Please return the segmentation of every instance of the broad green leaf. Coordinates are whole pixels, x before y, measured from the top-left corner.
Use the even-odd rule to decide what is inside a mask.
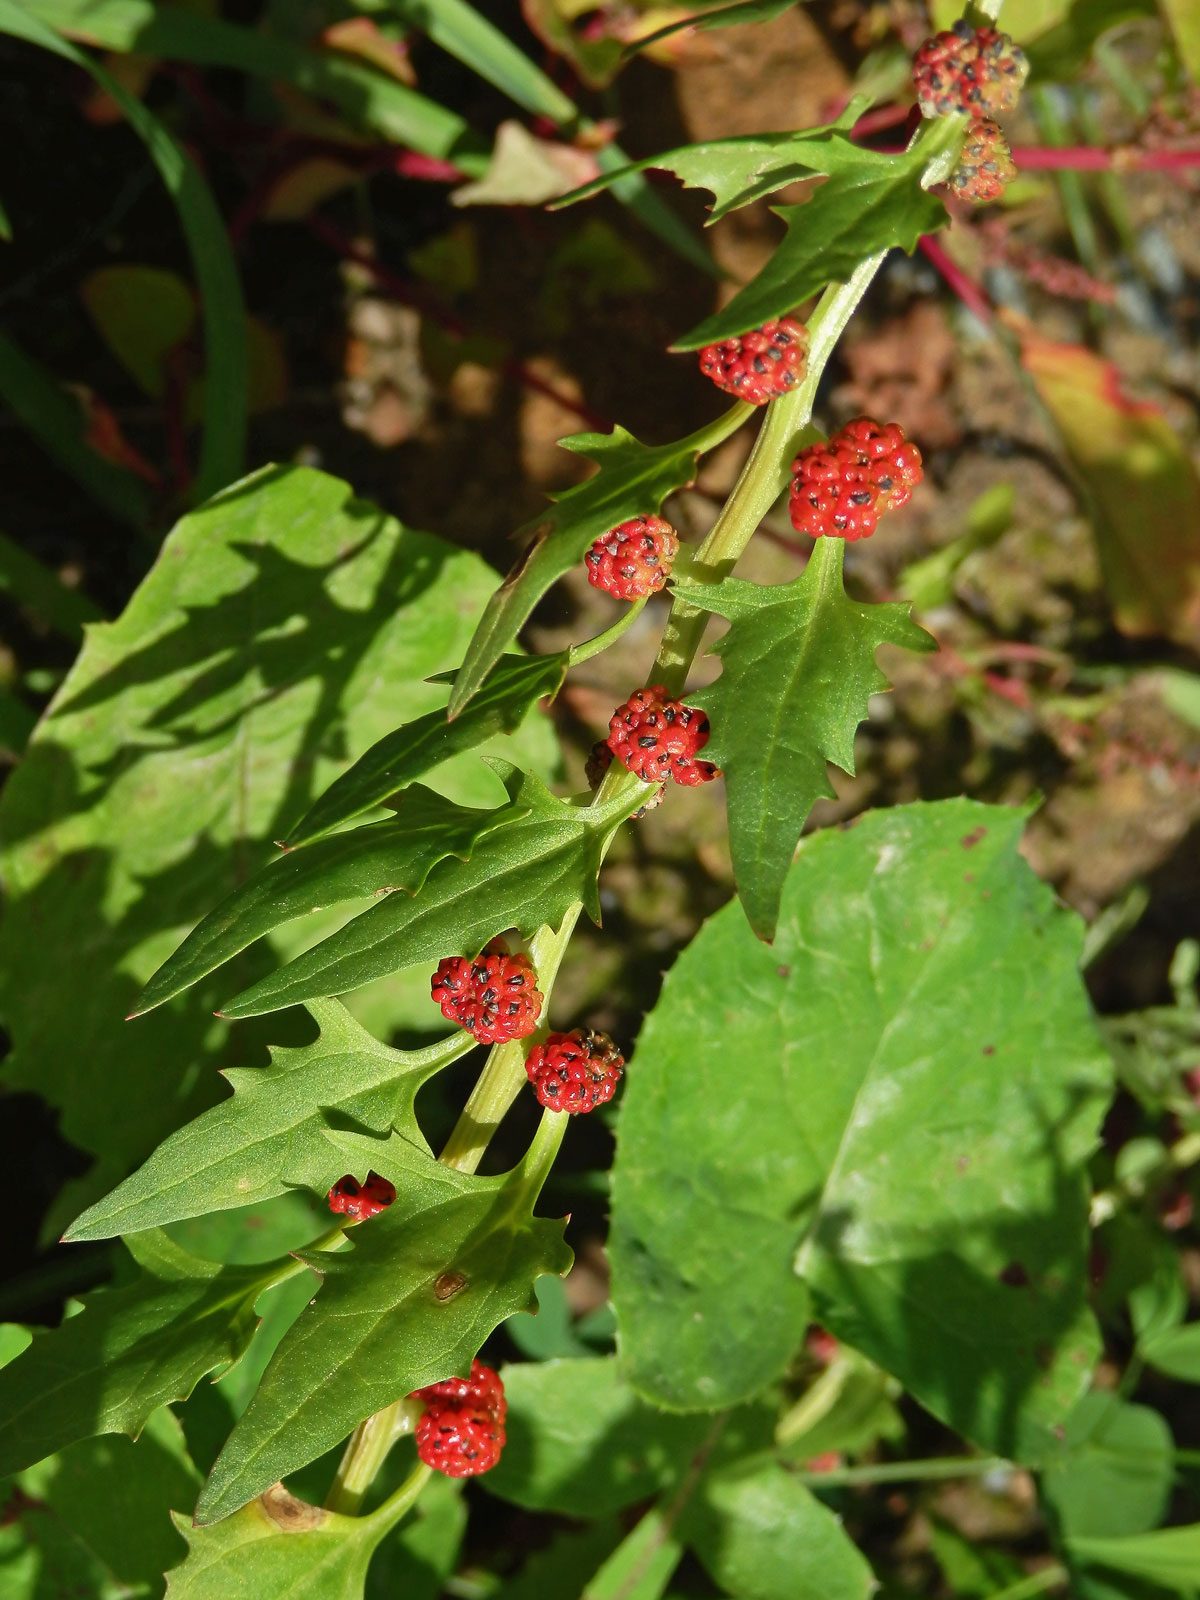
[[[1082,1537],[1069,1540],[1068,1547],[1071,1555],[1083,1564],[1131,1574],[1168,1588],[1193,1596],[1200,1585],[1200,1523],[1126,1537]]]
[[[386,1141],[331,1131],[328,1137],[351,1169],[369,1165],[393,1182],[405,1199],[355,1231],[350,1252],[298,1256],[325,1276],[322,1289],[284,1338],[247,1410],[218,1459],[197,1507],[198,1521],[216,1521],[338,1443],[365,1417],[424,1385],[466,1370],[485,1338],[508,1315],[536,1304],[532,1289],[538,1275],[568,1271],[572,1254],[562,1240],[563,1223],[531,1215],[543,1173],[536,1143],[523,1165],[503,1177],[468,1176],[446,1167],[395,1133]]]
[[[682,1408],[718,1408],[751,1396],[783,1372],[805,1329],[808,1283],[821,1324],[899,1379],[924,1405],[968,1438],[1013,1459],[1039,1459],[1078,1398],[1098,1346],[1086,1303],[1086,1162],[1112,1079],[1077,971],[1081,927],[1017,856],[1023,813],[1009,808],[950,801],[869,814],[848,831],[820,833],[804,843],[788,877],[775,946],[760,945],[734,905],[712,918],[676,963],[642,1032],[623,1096],[612,1195],[613,1290],[625,1377],[650,1400]]]
[[[559,441],[562,447],[591,457],[600,467],[594,476],[554,498],[551,509],[521,530],[528,542],[512,571],[493,595],[468,649],[450,697],[448,715],[453,719],[461,714],[512,642],[540,599],[556,581],[578,564],[597,537],[633,515],[656,513],[668,494],[692,481],[700,454],[716,445],[750,415],[752,408],[739,401],[712,425],[666,446],[646,446],[619,426],[612,434],[577,434]]]
[[[204,918],[138,997],[132,1016],[142,1015],[190,987],[267,933],[298,918],[347,901],[403,893],[411,897],[419,893],[435,863],[450,856],[467,863],[480,838],[523,814],[514,806],[490,809],[464,808],[420,784],[402,794],[392,818],[337,834],[302,851],[289,850],[241,885]]]
[[[335,105],[353,126],[434,157],[451,158],[464,172],[479,172],[486,163],[486,152],[456,113],[346,53],[335,50],[312,50],[294,42],[187,7],[142,0],[23,0],[24,8],[55,29],[105,49],[229,69],[282,83]]]
[[[679,1531],[721,1588],[749,1600],[867,1600],[877,1586],[869,1566],[842,1527],[839,1518],[775,1462],[762,1458],[737,1461],[705,1474],[680,1519]]]
[[[585,1585],[582,1600],[660,1600],[684,1552],[684,1546],[674,1527],[675,1519],[669,1506],[661,1503],[646,1511],[630,1532]]]
[[[500,1461],[482,1483],[488,1491],[528,1509],[586,1517],[603,1516],[658,1493],[679,1479],[711,1430],[711,1419],[701,1414],[686,1416],[659,1411],[639,1399],[620,1379],[612,1357],[507,1365],[502,1372],[508,1404],[507,1441]]]
[[[264,1288],[297,1270],[289,1259],[267,1267],[221,1268],[147,1235],[145,1264],[154,1261],[130,1287],[97,1291],[57,1329],[36,1335],[30,1347],[0,1371],[0,1477],[30,1465],[90,1435],[123,1432],[135,1437],[158,1406],[187,1397],[202,1376],[237,1360],[254,1332],[253,1304]]]
[[[1166,1375],[1187,1383],[1200,1384],[1200,1321],[1182,1327],[1163,1329],[1141,1343],[1140,1353],[1148,1364]]]
[[[39,1093],[61,1112],[63,1137],[99,1158],[85,1178],[67,1188],[55,1211],[56,1230],[127,1175],[171,1132],[220,1097],[219,1067],[253,1067],[266,1060],[262,1031],[224,1029],[211,1015],[222,994],[212,979],[144,1020],[123,1023],[143,985],[198,921],[275,853],[273,845],[329,783],[406,716],[430,711],[445,692],[423,680],[457,664],[496,576],[479,558],[389,519],[329,476],[303,468],[274,468],[256,475],[180,522],[118,622],[90,628],[84,649],[0,797],[0,864],[7,898],[0,930],[0,1013],[14,1045],[0,1072],[9,1087]],[[463,804],[491,805],[505,796],[493,773],[469,753],[440,769],[435,785]],[[227,994],[303,946],[293,927],[238,959]],[[551,770],[555,743],[543,718],[491,748]],[[271,1024],[270,1043],[297,1043],[308,1036],[300,1023]]]
[[[949,218],[942,201],[921,187],[929,160],[928,153],[917,148],[902,155],[884,156],[859,148],[857,160],[836,169],[805,203],[772,208],[784,222],[788,232],[760,273],[721,310],[705,319],[672,347],[688,351],[735,336],[788,312],[832,282],[845,282],[859,265],[877,253],[898,246],[911,254],[921,236],[945,225]]]
[[[168,1574],[167,1600],[360,1600],[373,1550],[399,1518],[386,1504],[369,1517],[346,1517],[300,1501],[278,1483],[217,1526],[192,1526],[187,1518],[176,1517],[176,1525],[189,1544],[187,1559]]]
[[[291,832],[286,842],[290,849],[306,845],[377,806],[444,761],[501,733],[513,733],[539,698],[556,694],[566,673],[569,654],[530,657],[506,656],[499,660],[468,707],[452,722],[443,711],[433,711],[389,733],[366,753],[322,795]]]
[[[0,30],[58,55],[85,71],[117,104],[143,143],[176,207],[191,257],[202,309],[206,373],[203,435],[194,488],[195,497],[200,500],[226,487],[243,469],[247,415],[247,356],[244,307],[240,281],[224,222],[200,170],[155,115],[123,88],[93,57],[62,38],[28,7],[11,0],[0,0]]]
[[[22,1472],[0,1489],[0,1585],[6,1600],[49,1600],[55,1596],[76,1595],[91,1600],[111,1600],[162,1594],[162,1571],[181,1558],[185,1547],[171,1521],[171,1512],[192,1507],[201,1479],[187,1455],[179,1425],[167,1407],[153,1412],[137,1441],[111,1436],[84,1440]]]
[[[725,774],[733,866],[742,903],[755,933],[768,941],[773,937],[783,884],[803,826],[814,801],[833,794],[825,766],[828,760],[853,774],[855,734],[872,694],[890,685],[874,659],[882,642],[919,650],[934,649],[934,641],[910,620],[906,604],[870,605],[848,599],[842,585],[842,541],[818,540],[804,574],[792,583],[767,587],[730,578],[718,585],[681,585],[676,592],[690,603],[731,620],[730,630],[713,649],[723,662],[719,681],[689,698],[709,712],[713,735],[705,752]]]
[[[209,1212],[261,1202],[298,1184],[323,1194],[345,1171],[344,1158],[331,1147],[323,1132],[335,1119],[382,1134],[394,1126],[414,1144],[427,1149],[412,1109],[418,1088],[437,1070],[475,1045],[470,1035],[460,1032],[429,1048],[409,1053],[387,1048],[358,1025],[338,1001],[322,1001],[310,1006],[322,1032],[311,1046],[272,1049],[270,1066],[227,1071],[234,1094],[168,1137],[141,1168],[75,1221],[66,1236],[71,1242],[127,1234]]]
[[[1169,1425],[1159,1412],[1147,1406],[1126,1403],[1111,1393],[1096,1390],[1084,1396],[1067,1420],[1064,1436],[1047,1460],[1041,1478],[1041,1495],[1052,1511],[1062,1538],[1139,1535],[1158,1526],[1165,1515],[1174,1477],[1174,1443]]]
[[[1181,63],[1186,74],[1194,82],[1200,81],[1200,15],[1188,0],[1163,0],[1163,7],[1175,41]]]
[[[597,876],[607,845],[616,827],[640,805],[644,790],[597,805],[576,804],[553,797],[538,778],[513,770],[508,775],[513,819],[481,839],[468,863],[448,858],[433,870],[416,897],[389,895],[290,964],[247,989],[222,1006],[221,1015],[231,1018],[247,1017],[323,996],[344,993],[424,959],[457,954],[474,957],[490,938],[511,928],[528,937],[544,925],[559,926],[570,908],[581,901],[597,925],[600,921]]]

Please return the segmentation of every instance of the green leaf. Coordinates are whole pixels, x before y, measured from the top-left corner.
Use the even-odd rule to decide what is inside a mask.
[[[514,732],[538,699],[558,693],[569,663],[569,653],[530,657],[504,656],[497,663],[466,710],[451,723],[443,711],[433,711],[400,727],[373,746],[321,796],[291,832],[286,842],[289,849],[308,844],[381,804],[416,779],[453,756],[470,749],[499,734]]]
[[[84,649],[0,797],[1,864],[7,901],[0,929],[0,1013],[14,1045],[0,1072],[11,1089],[38,1092],[61,1111],[63,1136],[100,1159],[56,1204],[56,1231],[143,1161],[168,1134],[221,1097],[217,1068],[265,1063],[265,1043],[299,1043],[311,1035],[304,1018],[269,1031],[224,1029],[210,1015],[222,996],[212,979],[138,1023],[123,1023],[143,985],[204,914],[275,854],[273,845],[322,790],[405,716],[431,711],[444,692],[422,680],[458,662],[496,576],[478,557],[396,523],[324,473],[277,467],[258,474],[179,523],[118,622],[90,628]],[[462,804],[489,805],[505,798],[495,774],[467,754],[440,769],[435,784]],[[240,957],[224,992],[267,971],[313,936],[303,922]],[[553,734],[540,716],[491,748],[552,769]],[[376,1008],[387,1029],[386,995]]]
[[[676,963],[641,1034],[623,1098],[612,1193],[613,1290],[625,1377],[650,1400],[681,1408],[717,1408],[750,1397],[785,1370],[808,1319],[805,1280],[821,1324],[903,1382],[919,1401],[965,1436],[1011,1459],[1038,1459],[1075,1403],[1098,1346],[1086,1303],[1086,1163],[1112,1080],[1077,971],[1081,927],[1018,858],[1022,812],[956,800],[868,814],[851,831],[820,833],[804,843],[787,879],[776,945],[760,945],[734,905],[712,918]]]
[[[607,844],[618,825],[645,799],[642,789],[599,805],[583,805],[556,799],[535,776],[512,771],[507,779],[513,803],[508,821],[479,841],[469,862],[447,859],[432,871],[416,897],[387,896],[305,954],[222,1005],[221,1015],[231,1018],[247,1017],[318,997],[344,993],[424,959],[457,954],[474,957],[490,938],[511,928],[528,937],[544,925],[558,927],[570,908],[581,901],[595,922],[600,923],[597,877]]]
[[[196,321],[196,302],[187,282],[176,273],[151,265],[123,263],[98,268],[84,279],[78,291],[93,322],[108,348],[145,394],[158,399],[165,397],[169,381],[168,361],[174,351],[187,339]]]
[[[679,1522],[681,1533],[718,1585],[746,1600],[867,1600],[876,1586],[871,1569],[843,1529],[839,1518],[774,1461],[760,1458],[742,1459],[705,1474]]]
[[[874,657],[883,642],[928,651],[935,642],[910,620],[906,604],[870,605],[848,599],[842,585],[842,541],[818,540],[804,574],[792,583],[767,587],[730,578],[718,585],[680,585],[677,593],[692,604],[730,619],[732,626],[713,651],[724,663],[719,681],[689,698],[710,713],[713,732],[705,754],[722,768],[726,781],[732,860],[741,900],[753,928],[763,940],[773,938],[782,889],[803,825],[815,800],[834,794],[826,770],[826,760],[854,773],[854,737],[872,694],[890,686]]]
[[[1156,1333],[1142,1343],[1140,1352],[1144,1360],[1158,1371],[1178,1380],[1200,1385],[1200,1321],[1182,1327],[1165,1329]]]
[[[945,225],[949,218],[942,201],[921,187],[928,160],[927,153],[917,149],[900,156],[884,156],[859,148],[857,160],[832,173],[804,204],[772,207],[789,230],[760,273],[721,310],[702,321],[672,347],[678,350],[694,350],[735,336],[790,311],[830,283],[846,281],[860,264],[879,252],[898,246],[911,254],[921,236]]]
[[[294,1498],[281,1484],[274,1484],[258,1498],[216,1526],[192,1526],[186,1518],[176,1517],[176,1525],[190,1546],[186,1560],[168,1574],[167,1600],[360,1600],[373,1550],[399,1518],[386,1504],[368,1517],[342,1516]]]
[[[378,1547],[367,1578],[366,1600],[439,1600],[446,1582],[457,1568],[468,1516],[462,1483],[434,1473],[407,1519]]]
[[[508,1406],[507,1441],[500,1461],[482,1483],[488,1491],[527,1509],[584,1517],[602,1516],[654,1495],[676,1481],[705,1440],[713,1424],[708,1416],[670,1414],[649,1406],[621,1381],[614,1358],[591,1358],[508,1365],[502,1372]]]
[[[492,596],[469,647],[449,700],[448,715],[455,719],[478,692],[543,595],[580,561],[596,538],[632,515],[656,513],[667,495],[693,480],[701,451],[710,449],[750,415],[751,408],[739,402],[714,424],[667,446],[645,446],[619,426],[610,434],[578,434],[558,441],[565,448],[591,457],[600,468],[594,476],[556,497],[552,508],[522,530],[530,539],[510,574]]]
[[[1194,1596],[1198,1586],[1197,1575],[1200,1571],[1200,1523],[1121,1538],[1093,1537],[1070,1539],[1068,1546],[1071,1555],[1083,1564],[1131,1574],[1168,1588]]]
[[[1166,1512],[1174,1476],[1174,1443],[1169,1425],[1160,1413],[1150,1407],[1126,1403],[1111,1393],[1096,1390],[1084,1396],[1067,1420],[1064,1437],[1047,1460],[1041,1479],[1041,1495],[1053,1512],[1062,1538],[1139,1535],[1158,1526]]]
[[[582,1600],[660,1600],[683,1554],[684,1546],[674,1529],[674,1519],[670,1507],[660,1504],[649,1509],[585,1585]]]
[[[323,1135],[335,1117],[381,1134],[394,1126],[415,1145],[427,1149],[413,1110],[417,1090],[437,1070],[475,1045],[470,1035],[459,1032],[429,1048],[410,1053],[389,1049],[358,1025],[338,1001],[322,1001],[310,1007],[322,1030],[315,1044],[297,1048],[274,1048],[269,1067],[228,1070],[234,1094],[167,1138],[141,1168],[74,1222],[65,1237],[72,1241],[102,1238],[159,1226],[204,1213],[261,1202],[298,1184],[323,1194],[345,1171],[344,1160]]]
[[[1163,6],[1184,71],[1194,82],[1200,81],[1200,18],[1193,7],[1184,0],[1163,0]]]
[[[193,493],[199,501],[230,484],[242,472],[247,418],[247,354],[244,307],[238,274],[224,222],[199,169],[156,117],[126,90],[91,56],[64,40],[27,8],[10,0],[0,0],[0,30],[63,57],[89,74],[116,103],[145,146],[177,208],[191,258],[202,305],[206,370],[203,437]]]
[[[350,900],[385,896],[399,891],[415,897],[435,864],[449,856],[466,863],[481,838],[513,819],[513,806],[484,810],[462,807],[422,785],[414,785],[399,798],[393,818],[344,832],[301,851],[287,851],[238,888],[204,918],[138,997],[132,1016],[143,1015],[202,979],[262,936],[295,919]]]
[[[161,1572],[180,1558],[185,1548],[171,1521],[170,1512],[191,1507],[201,1479],[187,1455],[179,1423],[165,1406],[151,1414],[137,1442],[113,1436],[84,1440],[26,1470],[0,1489],[0,1582],[6,1600],[43,1600],[70,1595],[105,1600],[162,1593]]]
[[[84,625],[104,619],[102,612],[85,594],[62,581],[55,572],[27,552],[16,542],[0,533],[0,589],[23,607],[27,607],[60,636],[76,644],[82,643]]]
[[[556,1129],[550,1145],[536,1141],[522,1166],[502,1177],[467,1176],[440,1164],[397,1134],[386,1141],[331,1131],[328,1137],[353,1168],[367,1164],[394,1183],[404,1199],[356,1231],[349,1252],[299,1256],[326,1278],[321,1291],[283,1339],[253,1399],[218,1459],[196,1510],[199,1522],[216,1521],[339,1442],[367,1415],[452,1372],[466,1372],[484,1339],[506,1316],[534,1305],[533,1286],[538,1275],[568,1271],[572,1254],[562,1240],[563,1223],[531,1215],[542,1174],[539,1162],[562,1133]]]
[[[737,0],[733,3],[702,11],[667,24],[653,32],[636,39],[625,47],[624,53],[626,57],[639,52],[683,30],[702,31],[755,22],[767,22],[773,20],[797,4],[799,0]]]
[[[28,1349],[0,1371],[0,1477],[30,1465],[90,1435],[123,1432],[135,1437],[158,1406],[187,1397],[202,1376],[237,1360],[254,1332],[253,1304],[264,1288],[297,1270],[290,1259],[267,1267],[223,1268],[189,1255],[161,1235],[141,1235],[138,1256],[146,1271],[128,1288],[103,1290],[88,1297],[83,1309],[55,1330],[37,1335]]]

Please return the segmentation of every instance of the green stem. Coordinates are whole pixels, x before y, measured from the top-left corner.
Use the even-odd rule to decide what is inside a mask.
[[[572,669],[606,650],[624,634],[644,609],[649,596],[643,596],[627,606],[622,616],[613,624],[601,633],[579,645],[571,647],[569,665]]]
[[[1070,1575],[1067,1568],[1057,1563],[1041,1570],[992,1595],[989,1600],[1027,1600],[1050,1589],[1064,1585],[1069,1582]]]
[[[412,1431],[420,1408],[404,1398],[367,1418],[358,1427],[347,1444],[339,1470],[326,1500],[327,1509],[346,1515],[356,1514],[371,1484],[397,1438]]]
[[[422,1463],[417,1466],[391,1496],[378,1507],[368,1520],[382,1523],[386,1529],[398,1523],[416,1502],[433,1473],[433,1469]]]
[[[1001,1457],[948,1457],[914,1461],[879,1463],[833,1469],[823,1472],[801,1472],[793,1475],[806,1486],[833,1488],[948,1479],[982,1475],[1010,1468],[1012,1463]]]

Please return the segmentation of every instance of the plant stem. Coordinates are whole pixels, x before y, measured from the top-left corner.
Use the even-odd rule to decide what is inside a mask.
[[[355,1514],[396,1439],[412,1430],[415,1421],[413,1408],[407,1399],[401,1399],[360,1423],[348,1443],[337,1474],[326,1501],[326,1508],[342,1514]]]
[[[432,1475],[433,1469],[422,1463],[417,1466],[409,1476],[386,1501],[371,1514],[371,1520],[381,1522],[390,1527],[399,1521],[415,1503]]]
[[[989,1600],[1027,1600],[1050,1589],[1064,1585],[1069,1581],[1070,1574],[1066,1567],[1057,1563],[1040,1570],[1000,1591],[994,1593]]]
[[[833,1469],[822,1472],[799,1472],[794,1475],[799,1482],[811,1487],[845,1487],[949,1479],[970,1476],[983,1476],[989,1473],[1009,1469],[1013,1464],[1001,1457],[947,1457],[913,1461],[879,1463]]]
[[[570,649],[569,667],[575,667],[601,653],[618,640],[634,622],[645,607],[649,596],[645,595],[626,606],[620,618],[608,628],[591,639]]]

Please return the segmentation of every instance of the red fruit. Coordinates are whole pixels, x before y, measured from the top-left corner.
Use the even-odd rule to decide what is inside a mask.
[[[423,1462],[450,1477],[466,1477],[486,1472],[496,1465],[505,1441],[506,1400],[499,1375],[475,1358],[469,1378],[450,1378],[415,1391],[410,1397],[425,1402],[427,1408],[416,1427],[417,1454]]]
[[[834,438],[842,458],[865,470],[879,495],[876,509],[879,514],[903,506],[911,497],[912,488],[922,481],[922,462],[917,446],[907,442],[901,428],[895,423],[881,425],[866,417],[859,417],[847,422]]]
[[[588,1112],[612,1099],[623,1072],[624,1059],[608,1034],[588,1028],[579,1028],[567,1033],[551,1033],[543,1043],[532,1047],[526,1059],[526,1071],[540,1104],[551,1110],[575,1114]]]
[[[596,540],[585,556],[589,583],[619,599],[632,600],[658,592],[665,584],[679,546],[678,535],[671,525],[658,516],[642,515],[623,522]]]
[[[613,754],[607,743],[599,740],[591,749],[585,767],[585,777],[591,789],[597,789],[611,765]],[[665,797],[665,785],[660,784],[640,808],[633,815],[632,820],[640,820],[649,811],[658,807]]]
[[[441,960],[432,980],[431,993],[446,1017],[470,1031],[479,1042],[491,1044],[524,1037],[534,1030],[543,1005],[543,997],[536,987],[536,972],[526,954],[510,954],[503,940],[495,939],[473,960],[452,956]]]
[[[355,1222],[364,1220],[387,1208],[394,1202],[396,1193],[394,1185],[372,1170],[361,1187],[352,1175],[343,1176],[329,1191],[328,1202],[332,1213],[345,1215]]]
[[[1013,109],[1029,71],[1029,61],[1008,35],[991,28],[974,29],[962,18],[950,29],[922,43],[913,59],[913,78],[921,111],[927,117],[959,113],[990,116]]]
[[[764,404],[793,388],[803,377],[806,367],[809,341],[806,327],[792,318],[784,317],[738,337],[706,347],[700,351],[700,368],[719,388],[754,405]]]
[[[985,118],[971,122],[969,126],[960,159],[945,186],[951,197],[967,202],[984,203],[998,199],[1016,176],[1016,167],[1012,158],[1010,146],[996,123]]]
[[[881,425],[866,417],[852,419],[824,444],[811,445],[794,460],[788,511],[794,528],[812,537],[831,536],[853,541],[873,534],[880,514],[905,504],[922,476],[920,453],[896,424]]]
[[[708,718],[702,711],[667,698],[664,686],[656,685],[638,691],[612,714],[607,742],[612,753],[645,782],[662,782],[669,777],[688,787],[716,778],[718,771],[711,763],[697,760],[697,752],[707,743],[710,730]]]
[[[463,1405],[495,1415],[503,1423],[506,1413],[506,1401],[502,1382],[498,1374],[476,1357],[472,1363],[470,1375],[466,1378],[452,1377],[424,1387],[414,1392],[411,1397],[424,1401],[427,1405]]]

